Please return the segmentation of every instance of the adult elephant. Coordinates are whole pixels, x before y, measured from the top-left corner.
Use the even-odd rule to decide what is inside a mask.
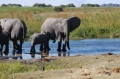
[[[55,37],[53,38],[58,38],[58,47],[57,51],[61,51],[61,46],[62,40],[63,38],[63,42],[62,51],[66,51],[66,43],[68,48],[70,51],[69,40],[69,36],[70,32],[74,30],[78,27],[79,27],[81,22],[80,18],[79,18],[75,16],[73,17],[71,17],[67,19],[61,18],[47,18],[44,22],[41,28],[41,33],[48,32],[49,32]]]
[[[14,18],[14,19],[9,18],[5,18],[0,20],[0,24],[2,28],[2,30],[4,30],[6,32],[13,43],[13,51],[14,49],[17,50],[22,51],[22,45],[24,41],[27,31],[27,29],[26,25],[22,20]],[[20,40],[20,44],[17,43],[17,40]]]

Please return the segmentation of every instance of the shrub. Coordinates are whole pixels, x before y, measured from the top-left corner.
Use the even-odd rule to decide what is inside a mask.
[[[63,11],[63,7],[59,6],[55,7],[54,6],[54,10],[55,12],[59,12]]]

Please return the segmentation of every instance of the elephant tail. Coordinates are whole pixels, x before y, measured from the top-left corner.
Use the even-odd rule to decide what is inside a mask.
[[[21,19],[22,25],[23,32],[23,36],[22,40],[24,40],[26,36],[27,28],[25,22],[24,23]]]

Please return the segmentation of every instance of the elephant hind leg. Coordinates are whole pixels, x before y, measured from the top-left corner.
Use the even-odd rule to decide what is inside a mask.
[[[20,40],[19,51],[22,51],[22,45],[24,40],[22,39]]]
[[[12,40],[13,44],[13,50],[19,50],[19,46],[17,42],[17,40]]]
[[[58,42],[58,47],[57,51],[60,52],[61,52],[61,42]]]
[[[66,52],[66,45],[64,43],[63,46],[62,51],[65,52]]]
[[[4,53],[9,53],[9,43],[5,44],[6,47]]]

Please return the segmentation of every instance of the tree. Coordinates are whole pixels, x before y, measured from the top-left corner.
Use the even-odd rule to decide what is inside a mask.
[[[101,7],[97,4],[82,4],[81,7]]]
[[[6,4],[2,4],[1,7],[6,7],[7,5]]]
[[[66,5],[66,7],[77,7],[75,5],[71,3],[71,4]]]
[[[38,3],[36,3],[32,6],[35,7],[51,7],[53,6],[49,4],[47,5],[43,3],[42,4]]]
[[[11,4],[5,5],[7,4],[2,4],[1,7],[22,7],[22,5],[18,4]]]
[[[64,4],[60,5],[60,7],[66,7],[66,5],[62,5]]]
[[[52,5],[48,4],[47,7],[54,7]]]

